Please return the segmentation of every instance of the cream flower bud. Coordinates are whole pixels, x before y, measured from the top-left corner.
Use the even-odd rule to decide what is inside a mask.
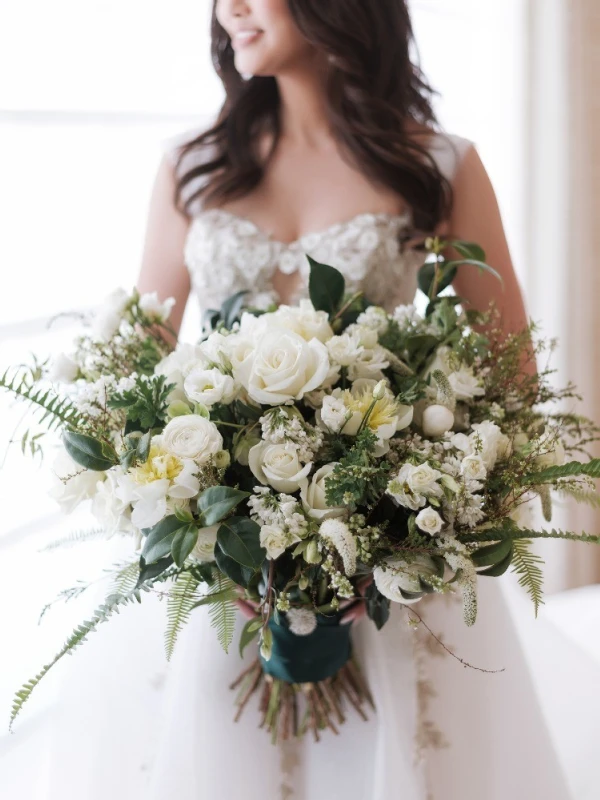
[[[441,436],[452,429],[454,422],[454,413],[445,406],[434,404],[424,409],[422,417],[422,426],[425,437],[437,437]]]

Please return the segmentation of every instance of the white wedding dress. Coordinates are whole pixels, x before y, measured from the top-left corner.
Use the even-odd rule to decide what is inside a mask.
[[[167,666],[160,647],[165,611],[154,598],[127,610],[100,631],[64,666],[43,743],[37,740],[38,768],[44,772],[21,793],[27,777],[23,774],[5,800],[213,800],[318,800],[591,800],[592,795],[576,794],[564,775],[557,747],[562,740],[541,709],[540,697],[514,613],[533,618],[533,610],[509,575],[502,579],[481,578],[479,616],[474,628],[463,625],[460,600],[431,596],[414,607],[457,656],[480,670],[468,668],[442,650],[422,627],[415,631],[407,623],[407,608],[394,605],[389,623],[379,633],[367,618],[353,626],[354,647],[374,697],[376,710],[365,723],[351,711],[339,737],[325,731],[318,745],[310,739],[273,746],[265,732],[257,729],[258,709],[251,701],[239,723],[234,723],[230,683],[255,654],[251,644],[242,663],[235,643],[228,655],[222,652],[204,609],[197,610],[181,636],[172,662]],[[307,296],[307,254],[344,272],[349,288],[362,287],[370,298],[389,308],[413,301],[421,255],[399,251],[398,236],[410,221],[408,215],[364,214],[284,245],[249,221],[221,210],[196,210],[184,250],[195,294],[203,308],[216,308],[230,294],[245,287],[258,305],[276,297],[270,280],[276,267],[287,273],[300,269],[303,280],[296,298]],[[565,644],[542,617],[524,629],[538,655],[546,648],[549,663],[565,659]],[[471,141],[439,135],[432,150],[450,180]],[[555,679],[551,691],[563,691],[565,703],[575,702],[578,662],[572,658],[564,684]],[[26,763],[30,730],[17,722],[13,756]],[[576,736],[575,723],[590,727],[591,720],[565,712],[568,738]]]

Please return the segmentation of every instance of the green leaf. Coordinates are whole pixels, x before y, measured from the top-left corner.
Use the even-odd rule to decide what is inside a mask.
[[[563,465],[550,467],[544,470],[526,475],[521,480],[521,485],[534,485],[540,483],[556,480],[562,477],[571,477],[584,474],[594,478],[600,478],[600,459],[596,458],[584,463],[576,461],[569,462]]]
[[[470,556],[477,567],[492,566],[503,560],[512,549],[512,540],[506,539],[494,544],[478,549]]]
[[[419,288],[430,300],[434,300],[434,287],[436,275],[436,265],[438,280],[437,285],[435,285],[435,297],[450,286],[456,275],[457,271],[456,266],[449,266],[450,262],[433,262],[426,262],[420,269],[418,273],[418,284]]]
[[[462,256],[468,259],[476,260],[481,262],[485,262],[486,256],[485,252],[482,247],[475,243],[462,240],[454,240],[448,243]]]
[[[196,526],[188,523],[186,527],[181,528],[176,532],[171,545],[171,553],[174,560],[178,567],[182,567],[184,563],[196,545],[198,538],[198,530]]]
[[[109,469],[117,463],[116,459],[114,460],[108,457],[105,446],[100,442],[89,436],[71,431],[65,431],[62,436],[63,442],[68,453],[74,461],[87,469],[94,471],[105,471]]]
[[[391,601],[380,593],[373,581],[367,588],[365,592],[366,602],[366,608],[368,617],[375,623],[377,629],[380,630],[385,625],[389,618]]]
[[[148,531],[144,544],[142,555],[147,563],[152,563],[171,554],[173,542],[178,531],[185,530],[189,527],[189,523],[182,523],[176,516],[172,515],[165,518]]]
[[[503,284],[504,282],[502,277],[494,268],[482,261],[475,259],[465,259],[463,260],[451,261],[447,262],[446,267],[449,268],[456,269],[460,266],[466,265],[469,266],[476,266],[481,271],[492,275],[498,279]]]
[[[237,506],[241,501],[250,496],[250,493],[226,486],[215,486],[207,489],[198,497],[198,510],[202,512],[204,526],[208,527],[215,524],[223,519],[227,513]]]
[[[143,556],[140,559],[140,573],[136,584],[136,588],[140,588],[143,584],[156,578],[173,565],[173,559],[169,556],[159,560],[151,564],[147,564]]]
[[[262,620],[258,618],[256,619],[250,619],[245,625],[240,635],[239,644],[239,652],[241,658],[243,654],[246,647],[257,635],[262,625]]]
[[[233,517],[221,523],[217,535],[217,541],[223,552],[239,564],[255,571],[259,570],[266,557],[266,551],[260,544],[260,526],[252,520],[246,517]]]
[[[219,603],[236,600],[239,596],[235,588],[235,587],[228,585],[227,587],[210,593],[203,596],[195,602],[193,608]]]
[[[327,312],[331,317],[340,307],[344,298],[345,282],[343,275],[335,268],[318,262],[306,255],[310,265],[309,288],[310,299],[315,309]]]
[[[477,573],[480,576],[485,576],[498,577],[505,573],[512,561],[513,553],[513,547],[511,542],[511,548],[505,557],[497,563],[490,567]]]
[[[245,588],[247,588],[258,571],[242,566],[236,561],[225,554],[217,542],[214,552],[216,564],[221,572],[235,583]]]
[[[223,303],[221,307],[220,314],[221,319],[227,329],[231,329],[234,323],[239,317],[244,301],[244,297],[248,292],[248,290],[242,290],[227,298]]]
[[[140,439],[137,448],[137,457],[140,463],[145,464],[148,460],[150,452],[150,447],[152,435],[152,431],[147,431]]]

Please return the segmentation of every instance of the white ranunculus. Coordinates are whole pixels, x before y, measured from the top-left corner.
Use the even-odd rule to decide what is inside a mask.
[[[277,492],[292,493],[306,485],[308,481],[307,477],[312,466],[311,461],[303,467],[298,456],[298,448],[296,444],[289,442],[277,444],[272,444],[263,441],[251,448],[248,454],[248,464],[255,477],[263,484],[272,486]]]
[[[481,456],[477,455],[469,455],[464,458],[461,463],[461,472],[464,477],[469,480],[481,481],[485,479],[487,474],[487,469]]]
[[[454,391],[457,400],[468,401],[472,400],[476,397],[485,395],[485,389],[481,386],[479,380],[474,374],[472,368],[462,364],[459,370],[452,372],[448,375],[448,380]]]
[[[181,458],[193,459],[198,464],[204,464],[219,451],[223,449],[223,439],[215,424],[211,421],[197,414],[174,417],[164,429],[162,436],[162,445],[168,451]]]
[[[109,536],[113,535],[118,532],[133,532],[133,527],[131,521],[131,507],[129,502],[125,502],[117,494],[119,483],[124,473],[120,467],[116,467],[106,472],[106,480],[99,483],[92,501],[91,512]]]
[[[327,343],[328,351],[332,362],[337,365],[347,367],[357,361],[364,349],[360,343],[358,333],[352,334],[345,333],[331,337]]]
[[[215,525],[202,528],[198,531],[198,540],[191,554],[196,559],[201,562],[209,562],[214,561],[214,550],[217,539],[217,534],[220,524]]]
[[[301,489],[301,498],[303,507],[306,513],[311,517],[321,520],[328,518],[340,517],[346,514],[346,509],[342,507],[332,507],[327,504],[325,490],[325,483],[327,476],[331,474],[338,462],[333,462],[320,467],[313,475],[309,484]]]
[[[78,365],[74,360],[64,353],[60,353],[52,360],[48,374],[49,380],[58,382],[71,383],[76,379],[79,369]]]
[[[439,513],[434,509],[429,506],[420,511],[415,520],[418,527],[424,532],[433,536],[441,530],[443,526],[443,520]]]
[[[426,437],[439,437],[451,430],[454,424],[454,413],[446,407],[438,404],[434,404],[425,408],[422,415],[421,426]]]
[[[393,601],[405,604],[414,604],[421,598],[406,599],[402,597],[400,590],[411,593],[423,592],[419,580],[419,574],[425,579],[437,574],[436,566],[430,557],[424,554],[414,556],[414,561],[409,563],[402,559],[391,559],[384,564],[374,569],[373,573],[376,587],[384,596]]]
[[[64,513],[70,513],[82,502],[93,497],[97,490],[97,484],[105,479],[105,473],[85,469],[72,459],[66,451],[62,450],[57,455],[52,466],[52,483],[49,494],[59,505]]]
[[[175,304],[175,298],[169,297],[163,303],[159,300],[157,292],[142,294],[138,302],[139,307],[149,319],[158,322],[165,322],[169,317],[172,309]]]
[[[330,372],[330,362],[326,346],[315,337],[307,342],[295,332],[279,326],[269,326],[257,342],[254,350],[238,367],[234,364],[234,375],[255,402],[267,405],[278,405],[294,399],[299,400],[307,393],[319,388]]]
[[[184,391],[188,398],[195,402],[200,403],[208,408],[217,403],[230,404],[237,394],[237,388],[232,377],[223,373],[218,368],[206,369],[197,366],[188,375],[184,382]]]
[[[290,545],[298,542],[300,539],[285,531],[280,527],[276,525],[262,525],[260,532],[260,543],[262,547],[266,549],[268,559],[278,559]]]
[[[299,306],[281,305],[273,315],[273,321],[293,331],[307,341],[315,338],[325,344],[334,334],[329,322],[329,317],[326,311],[316,311],[311,301],[306,298],[300,299]]]
[[[131,297],[122,289],[118,288],[108,295],[94,316],[92,328],[92,332],[95,337],[104,340],[110,339],[118,330],[122,321],[125,309]]]

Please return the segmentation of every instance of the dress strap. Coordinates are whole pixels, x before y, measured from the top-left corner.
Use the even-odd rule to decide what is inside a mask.
[[[459,167],[464,157],[471,147],[475,146],[472,140],[457,135],[444,132],[436,132],[431,138],[429,147],[429,151],[436,162],[437,166],[450,183],[453,183],[455,177]]]

